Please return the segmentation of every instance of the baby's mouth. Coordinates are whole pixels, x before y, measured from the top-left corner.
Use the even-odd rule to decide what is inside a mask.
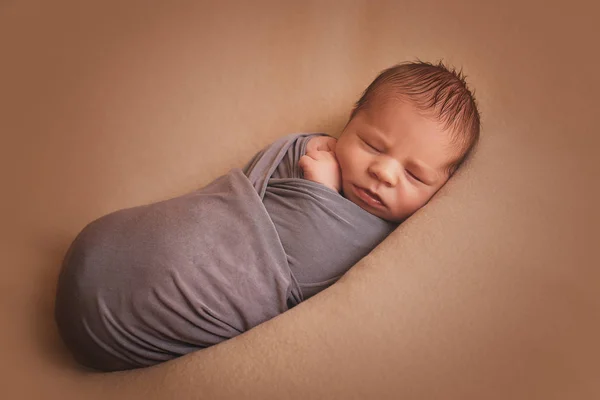
[[[384,203],[380,197],[375,193],[371,190],[355,186],[355,191],[358,196],[362,201],[371,206],[378,207],[383,207]]]
[[[383,203],[381,199],[377,194],[373,192],[368,189],[364,189],[365,193],[371,197],[376,201],[380,203]]]

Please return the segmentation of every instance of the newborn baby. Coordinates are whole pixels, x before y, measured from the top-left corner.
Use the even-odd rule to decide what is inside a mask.
[[[222,342],[288,310],[337,281],[350,267],[367,254],[401,222],[423,206],[443,186],[474,148],[479,138],[479,116],[474,99],[461,74],[439,64],[404,63],[383,71],[366,89],[338,140],[325,134],[300,134],[284,137],[257,154],[242,170],[236,168],[198,191],[162,202],[118,211],[90,223],[76,238],[66,254],[57,290],[56,318],[60,333],[77,360],[88,367],[104,370],[119,370],[152,365]]]

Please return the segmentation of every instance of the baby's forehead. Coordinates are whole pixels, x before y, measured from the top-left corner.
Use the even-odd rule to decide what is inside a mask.
[[[410,144],[409,148],[418,148],[420,153],[428,153],[435,148],[440,150],[433,159],[433,163],[441,165],[450,164],[461,157],[464,152],[465,133],[457,131],[455,127],[447,126],[436,116],[435,111],[424,110],[407,100],[389,97],[381,99],[376,103],[370,104],[365,110],[363,123],[367,125],[365,129],[372,132],[383,141],[389,144],[395,143],[402,146],[406,146]]]

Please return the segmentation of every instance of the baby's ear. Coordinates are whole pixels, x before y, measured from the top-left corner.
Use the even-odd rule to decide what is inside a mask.
[[[447,171],[448,175],[448,178],[451,178],[455,173],[458,169],[460,165],[461,164],[454,164],[449,167]]]

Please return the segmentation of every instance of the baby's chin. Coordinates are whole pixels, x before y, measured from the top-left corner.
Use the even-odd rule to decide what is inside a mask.
[[[397,223],[402,222],[396,218],[388,213],[384,211],[380,210],[373,210],[362,207],[360,204],[354,203],[360,206],[366,211],[388,222],[393,223]]]
[[[371,214],[376,216],[390,223],[394,223],[397,224],[403,221],[403,219],[400,219],[395,217],[384,211],[380,210],[374,210],[367,208],[360,204],[354,201],[353,202],[363,209]]]

